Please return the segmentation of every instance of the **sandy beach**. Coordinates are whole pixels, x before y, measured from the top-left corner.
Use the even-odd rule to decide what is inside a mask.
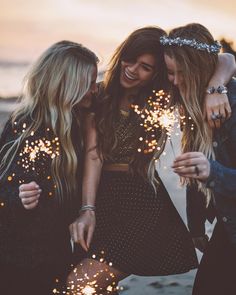
[[[124,295],[141,295],[145,294],[152,295],[156,294],[169,295],[173,294],[180,295],[190,295],[191,293],[194,277],[196,270],[193,270],[187,273],[179,275],[174,275],[163,277],[145,277],[131,276],[120,283],[121,288],[123,289],[121,293]],[[173,134],[172,139],[174,147],[174,153],[169,142],[167,144],[165,151],[162,156],[157,168],[162,179],[176,207],[184,221],[186,223],[185,204],[185,189],[180,187],[178,179],[175,174],[171,170],[171,165],[175,155],[179,155],[179,147],[180,135],[176,135],[177,129]],[[1,131],[9,115],[14,109],[17,103],[13,100],[0,99],[0,131]],[[210,227],[208,231],[211,231]]]

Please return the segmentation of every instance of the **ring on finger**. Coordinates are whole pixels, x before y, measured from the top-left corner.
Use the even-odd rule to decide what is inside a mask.
[[[211,115],[211,119],[214,121],[219,119],[219,115],[221,114],[217,114],[213,113]]]
[[[223,115],[219,113],[220,114],[216,114],[216,119],[220,119],[220,121],[223,117]]]
[[[198,167],[199,166],[195,165],[195,172],[197,176],[199,176],[199,172],[200,172]]]

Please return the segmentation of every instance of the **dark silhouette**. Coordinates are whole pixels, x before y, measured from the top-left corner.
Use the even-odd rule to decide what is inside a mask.
[[[223,38],[223,39],[220,40],[220,42],[222,45],[223,52],[227,52],[233,54],[236,60],[236,52],[233,48],[233,43],[232,41],[228,41]]]

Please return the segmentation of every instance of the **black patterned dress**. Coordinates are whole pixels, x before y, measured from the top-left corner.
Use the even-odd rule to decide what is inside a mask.
[[[33,134],[23,142],[15,156],[8,171],[7,175],[0,180],[0,271],[0,294],[36,294],[45,295],[52,294],[53,288],[59,288],[63,279],[65,279],[70,267],[72,256],[72,251],[68,226],[74,219],[77,215],[79,205],[76,200],[80,200],[78,195],[71,198],[64,197],[66,201],[60,203],[55,196],[55,190],[51,172],[51,161],[50,151],[55,152],[53,146],[55,137],[48,128],[43,127],[38,131]],[[36,181],[42,190],[38,205],[34,210],[26,210],[21,203],[19,196],[19,184]],[[23,132],[26,123],[16,123],[12,125],[10,120],[6,125],[1,137],[1,148],[7,143],[16,140],[18,133]],[[41,153],[36,161],[30,161],[30,152],[25,148],[40,146],[46,145],[49,140],[51,144],[48,151],[43,152],[44,146],[41,150]],[[75,142],[79,142],[78,127],[73,126]],[[79,147],[78,143],[75,147],[79,155]]]
[[[147,276],[160,275],[168,275],[186,272],[197,267],[198,262],[193,244],[188,231],[172,202],[160,178],[156,195],[151,184],[137,172],[120,172],[102,171],[101,178],[96,200],[96,218],[97,222],[94,235],[90,249],[87,257],[99,259],[103,259],[108,263],[112,263],[113,267],[125,273]],[[121,112],[115,123],[115,128],[118,141],[117,147],[112,154],[112,160],[108,163],[129,163],[134,154],[137,150],[137,141],[139,129],[139,125],[136,117],[123,112]]]

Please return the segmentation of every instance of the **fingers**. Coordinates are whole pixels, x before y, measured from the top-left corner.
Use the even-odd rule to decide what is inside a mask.
[[[174,172],[178,174],[179,176],[187,178],[192,178],[196,179],[203,180],[208,178],[210,173],[210,164],[208,160],[203,153],[199,152],[188,152],[190,153],[185,153],[177,157],[174,162],[172,166]]]
[[[178,165],[179,162],[184,161],[190,161],[190,164],[192,163],[191,161],[194,159],[198,159],[202,157],[203,155],[204,157],[203,153],[199,152],[186,152],[188,153],[184,153],[179,156],[175,158],[173,165],[173,166]]]
[[[83,223],[77,222],[73,222],[75,223],[71,224],[69,228],[70,228],[71,236],[72,240],[76,243],[80,244],[82,248],[86,251],[88,251],[88,249],[87,245],[85,241],[85,227]]]
[[[204,114],[206,114],[207,120],[211,128],[220,128],[221,124],[227,119],[231,116],[231,108],[229,103],[228,96],[225,94],[211,94],[206,96],[205,101],[205,107]],[[214,119],[214,115],[219,115],[222,117],[220,118]]]
[[[39,198],[42,191],[39,187],[36,182],[35,183],[34,181],[27,184],[22,184],[19,188],[19,196],[23,205],[25,209],[29,210],[30,209],[34,209],[38,204]]]
[[[230,118],[232,113],[231,107],[228,101],[225,105],[226,115],[226,119]]]
[[[34,189],[36,190],[28,191],[21,191],[19,192],[19,196],[21,199],[24,198],[29,198],[36,197],[37,195],[41,196],[40,195],[42,191],[41,189]]]
[[[30,210],[36,208],[38,204],[38,200],[39,199],[35,200],[30,203],[25,203],[25,205],[22,201],[22,203],[25,209]]]
[[[39,185],[34,181],[31,182],[26,184],[24,184],[20,185],[19,190],[20,191],[28,191],[37,190],[39,189]]]
[[[90,226],[88,229],[87,238],[86,245],[87,243],[87,248],[89,248],[91,243],[94,231],[95,227],[94,229],[94,226]]]

